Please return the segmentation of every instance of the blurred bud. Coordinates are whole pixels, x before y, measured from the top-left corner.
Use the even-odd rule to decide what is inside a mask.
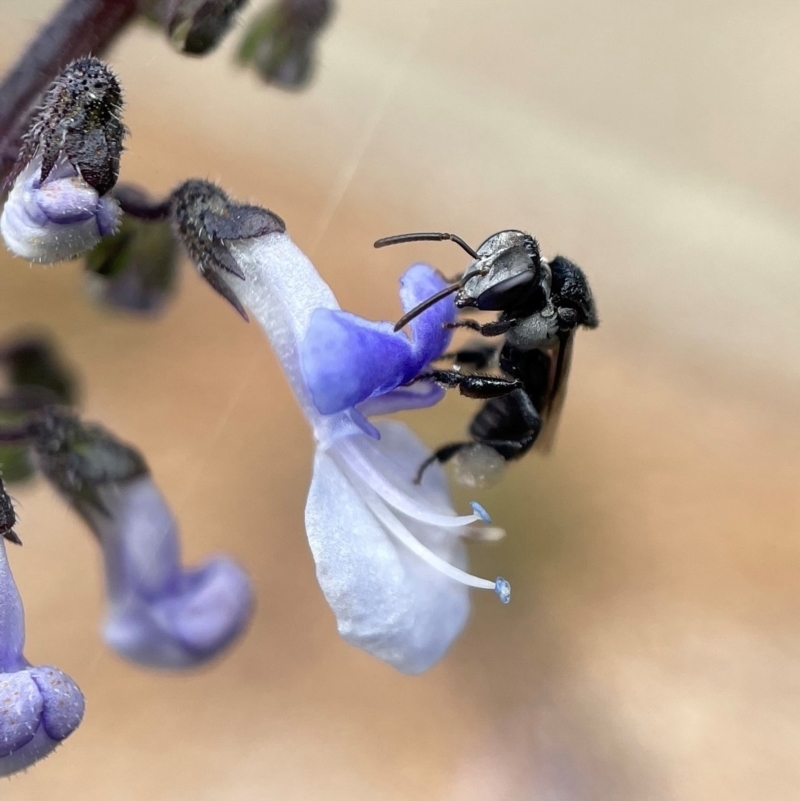
[[[246,627],[253,611],[253,594],[247,574],[232,560],[224,556],[211,557],[197,567],[185,568],[181,563],[177,525],[167,504],[151,478],[143,456],[100,426],[82,423],[77,417],[63,410],[50,409],[42,416],[33,440],[38,467],[92,529],[102,549],[106,573],[108,605],[104,634],[107,643],[124,657],[143,665],[166,668],[195,667],[222,653]]]
[[[50,753],[77,728],[83,717],[85,704],[83,695],[73,680],[58,669],[48,666],[31,666],[23,654],[25,632],[22,602],[8,563],[4,541],[0,537],[0,776],[6,776],[25,769]],[[9,524],[15,521],[14,510],[0,480],[0,531],[5,539],[20,543]]]
[[[120,213],[118,205],[106,195],[117,181],[125,127],[121,124],[122,96],[118,81],[105,64],[93,57],[72,61],[55,80],[45,94],[43,104],[32,118],[14,169],[9,178],[13,185],[0,218],[0,230],[9,249],[18,256],[37,262],[50,263],[74,257],[92,248],[100,239],[116,230]]]
[[[0,347],[0,361],[5,366],[9,384],[14,388],[39,387],[50,393],[49,403],[72,405],[77,400],[77,380],[71,369],[64,364],[53,342],[45,335],[28,335],[13,338],[5,345]]]
[[[142,221],[126,215],[118,232],[104,239],[87,255],[86,262],[89,292],[101,303],[116,308],[134,312],[155,313],[161,310],[174,290],[177,274],[178,246],[167,221]]]
[[[171,42],[178,51],[193,55],[204,55],[216,47],[230,28],[237,12],[246,4],[247,0],[166,0],[164,15],[165,25]]]
[[[0,409],[0,425],[12,426],[20,421],[25,413],[50,404],[73,405],[78,398],[78,380],[71,368],[63,362],[53,342],[44,334],[14,336],[5,344],[0,346],[0,367],[4,368],[9,391],[4,409]],[[0,448],[0,469],[7,484],[29,479],[34,473],[26,444],[1,443]]]
[[[245,281],[245,275],[228,249],[228,242],[250,239],[285,231],[285,225],[282,219],[272,212],[261,207],[238,203],[230,199],[224,191],[210,182],[192,179],[186,182],[173,191],[171,198],[170,215],[175,233],[186,248],[191,259],[204,279],[237,310],[244,319],[248,320],[244,307],[223,277],[227,273]]]
[[[238,57],[241,64],[252,63],[263,80],[291,88],[298,88],[308,83],[313,71],[313,57],[317,36],[329,19],[332,7],[331,0],[280,0],[269,7],[250,24],[240,46]]]

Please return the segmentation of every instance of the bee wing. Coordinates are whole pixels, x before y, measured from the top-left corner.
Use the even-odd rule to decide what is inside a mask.
[[[552,449],[562,409],[564,404],[574,344],[575,330],[560,336],[558,345],[552,350],[549,381],[545,407],[541,413],[543,420],[543,425],[534,447],[542,453],[549,453]]]

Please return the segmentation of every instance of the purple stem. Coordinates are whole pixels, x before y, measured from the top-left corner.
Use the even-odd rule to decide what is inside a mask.
[[[0,185],[14,166],[19,147],[20,139],[26,127],[29,115],[40,95],[65,65],[75,58],[91,54],[98,55],[109,46],[138,10],[138,0],[66,0],[63,6],[38,34],[0,85]]]

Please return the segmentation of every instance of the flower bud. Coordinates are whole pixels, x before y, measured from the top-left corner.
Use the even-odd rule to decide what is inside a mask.
[[[231,27],[237,12],[248,0],[170,0],[166,3],[165,23],[170,40],[178,51],[193,55],[203,55],[214,49]]]
[[[0,367],[4,368],[6,381],[10,390],[4,401],[5,408],[0,409],[0,423],[4,426],[14,426],[20,422],[22,414],[53,403],[71,405],[76,402],[78,394],[78,381],[70,367],[64,364],[54,345],[45,335],[21,335],[0,346]],[[4,479],[7,484],[29,479],[34,471],[30,462],[27,444],[0,443],[0,467]]]
[[[120,214],[118,204],[106,195],[117,181],[125,127],[121,124],[122,96],[118,81],[105,64],[92,56],[71,62],[45,92],[43,104],[33,116],[14,169],[9,178],[13,185],[0,218],[0,230],[8,248],[18,256],[35,262],[52,263],[74,257],[92,248],[100,239],[116,231]]]

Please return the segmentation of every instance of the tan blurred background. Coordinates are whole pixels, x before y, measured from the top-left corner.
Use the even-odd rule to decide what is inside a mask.
[[[33,323],[51,329],[85,378],[84,411],[142,448],[181,522],[189,559],[223,548],[245,561],[257,586],[259,608],[248,636],[223,662],[192,676],[153,675],[121,662],[104,648],[97,634],[103,603],[97,555],[86,531],[41,482],[16,491],[25,547],[11,554],[27,612],[29,659],[54,663],[77,679],[89,700],[84,725],[54,757],[0,786],[2,801],[57,799],[151,801],[396,799],[589,801],[796,799],[800,796],[800,420],[800,329],[797,308],[800,291],[800,62],[797,55],[800,4],[786,0],[639,3],[622,0],[343,0],[322,47],[317,81],[302,95],[283,94],[230,65],[231,43],[204,62],[181,59],[152,31],[133,29],[110,56],[126,88],[129,139],[122,176],[161,192],[189,176],[217,179],[232,193],[278,210],[346,307],[372,317],[397,316],[396,278],[415,257],[454,272],[465,262],[455,246],[429,244],[375,253],[374,238],[408,230],[455,230],[474,244],[501,227],[534,231],[548,256],[561,251],[585,267],[597,296],[603,326],[579,337],[568,401],[555,454],[516,465],[499,488],[478,496],[510,534],[501,545],[473,547],[475,571],[508,576],[515,589],[510,607],[477,593],[473,621],[444,662],[422,678],[406,678],[340,641],[316,582],[301,523],[312,448],[302,419],[256,325],[246,326],[185,266],[178,299],[156,323],[112,315],[91,306],[78,263],[42,270],[0,254],[0,333]],[[0,0],[0,63],[9,66],[53,4]],[[410,419],[432,445],[461,434],[476,406],[450,397],[439,409]]]

